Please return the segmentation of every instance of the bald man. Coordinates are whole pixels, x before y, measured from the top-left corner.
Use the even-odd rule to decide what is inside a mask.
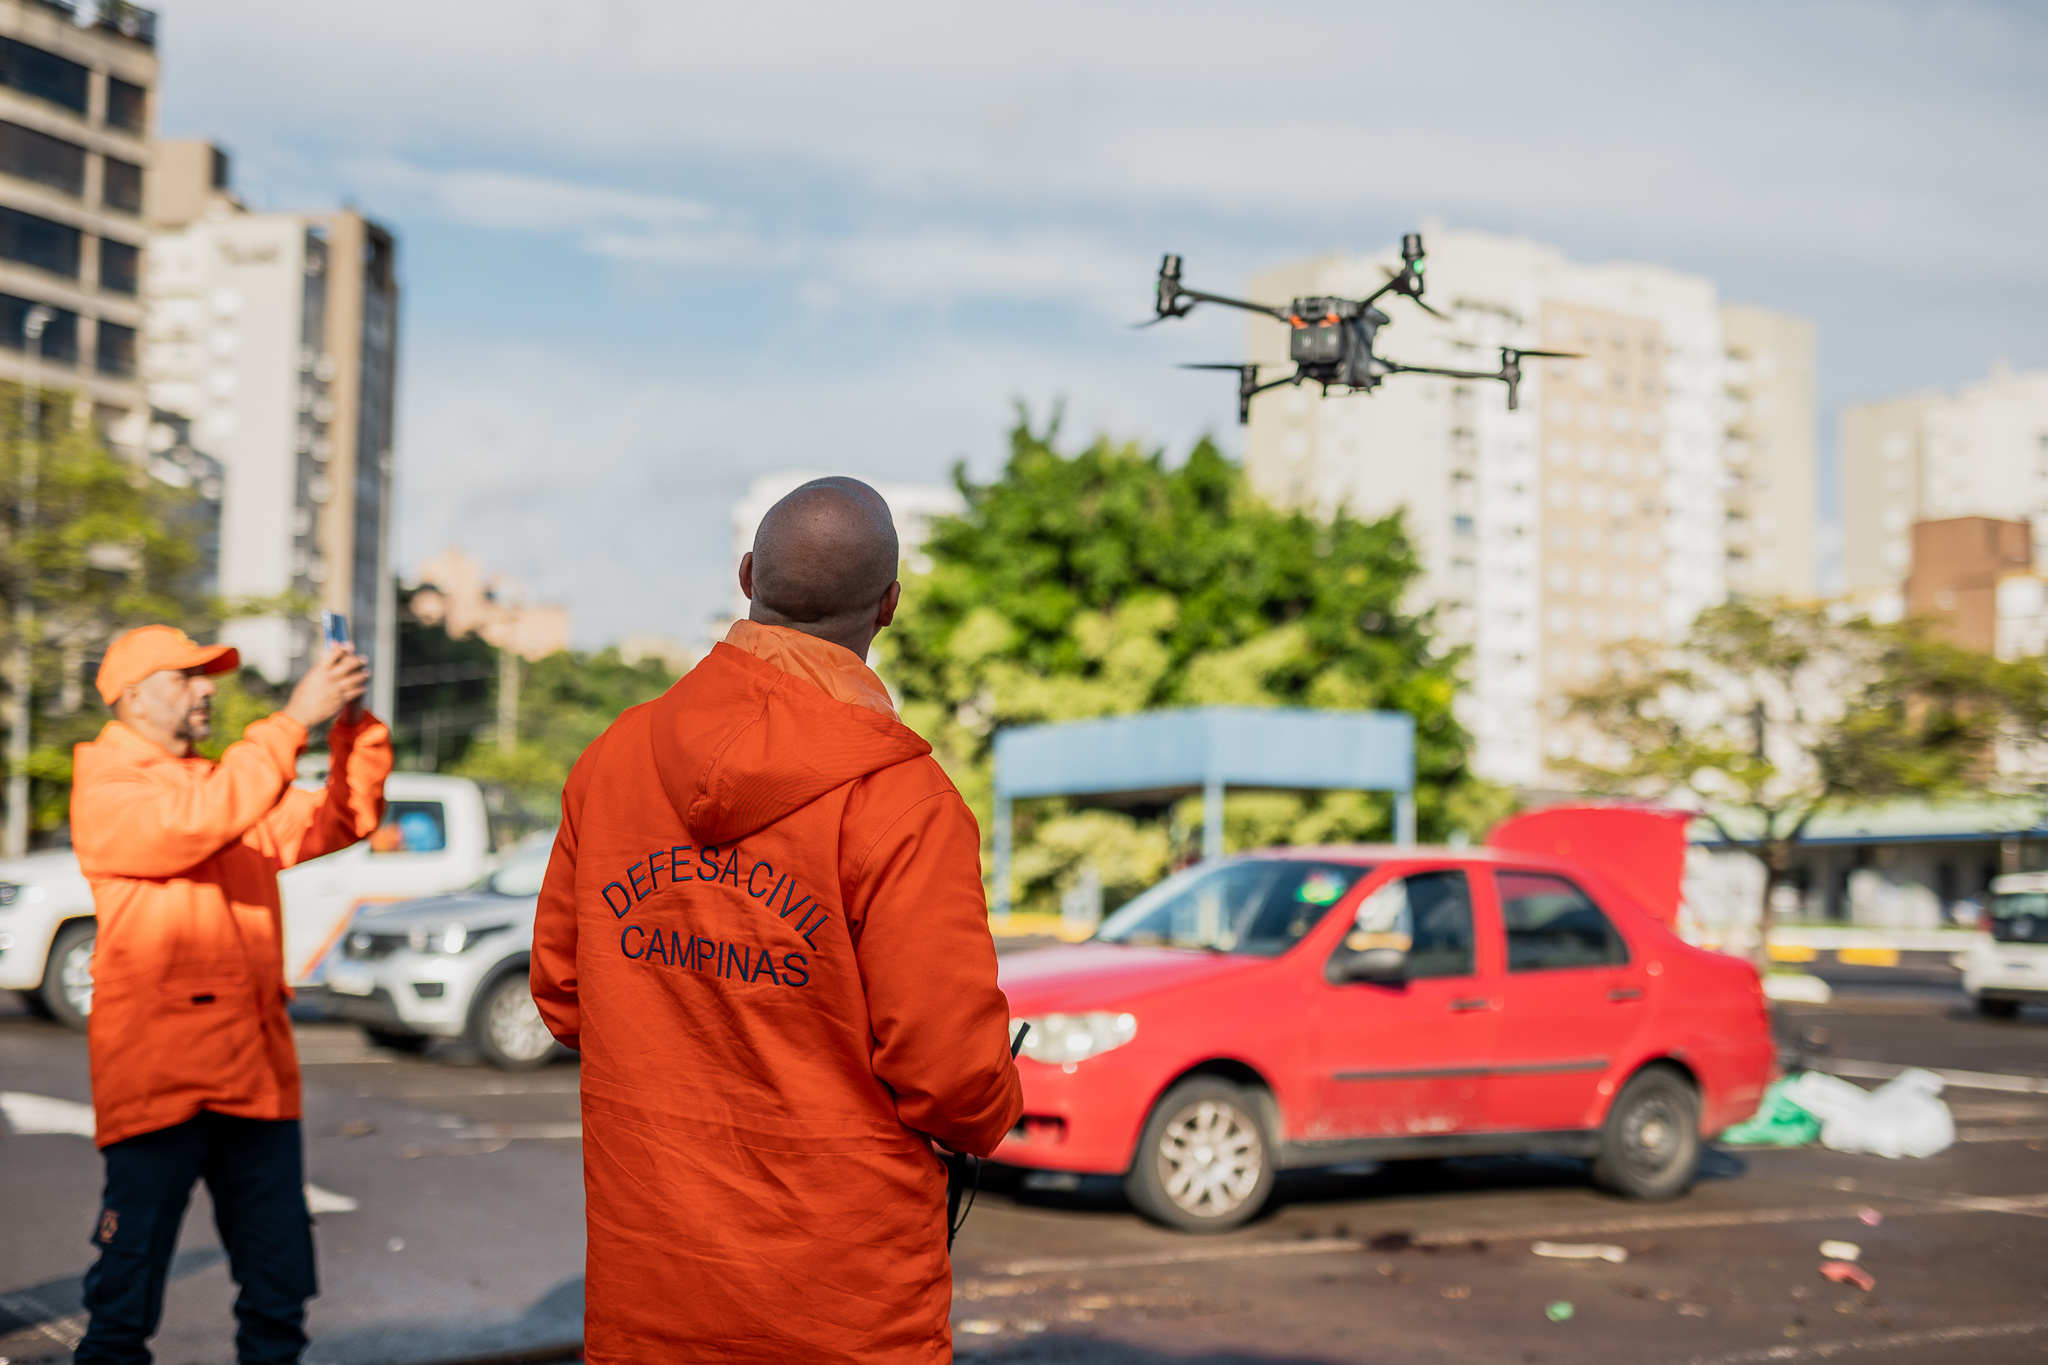
[[[862,660],[900,601],[897,540],[886,503],[864,483],[835,477],[803,485],[769,511],[738,571],[750,616],[662,698],[625,712],[575,765],[540,902],[530,969],[533,995],[556,1038],[581,1051],[588,1245],[585,1358],[595,1365],[652,1361],[944,1362],[951,1359],[944,1167],[932,1144],[985,1156],[1022,1114],[986,913],[976,823],[924,741],[898,721],[887,691]]]

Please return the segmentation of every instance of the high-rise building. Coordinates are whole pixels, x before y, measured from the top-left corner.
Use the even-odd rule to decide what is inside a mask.
[[[66,389],[78,394],[79,420],[90,420],[115,448],[136,459],[144,449],[150,417],[138,373],[138,335],[144,321],[140,289],[146,187],[152,172],[157,68],[154,13],[126,3],[70,3],[66,0],[0,0],[0,380]],[[30,316],[48,319],[33,339]]]
[[[1712,281],[1651,265],[1574,263],[1545,245],[1485,233],[1427,231],[1429,300],[1451,318],[1440,322],[1398,298],[1385,305],[1395,322],[1380,334],[1380,354],[1413,364],[1490,371],[1503,345],[1577,352],[1577,359],[1526,361],[1519,410],[1509,412],[1499,383],[1397,375],[1372,394],[1321,398],[1310,388],[1284,389],[1254,400],[1245,449],[1250,481],[1267,499],[1329,515],[1341,506],[1364,518],[1402,510],[1423,568],[1412,605],[1435,608],[1444,643],[1471,649],[1462,718],[1475,737],[1474,768],[1495,780],[1529,786],[1550,780],[1545,767],[1574,744],[1557,710],[1564,693],[1596,674],[1617,642],[1678,638],[1701,609],[1725,599],[1730,586],[1727,478],[1729,333]],[[1317,294],[1359,297],[1378,287],[1399,260],[1391,249],[1373,256],[1329,258],[1275,271],[1253,281],[1252,296],[1272,301]],[[1811,453],[1774,425],[1766,435],[1793,448],[1783,469],[1774,450],[1744,509],[1745,520],[1781,528],[1811,516]],[[1790,353],[1771,375],[1773,413],[1811,414],[1810,362]],[[1285,328],[1255,317],[1249,357],[1281,371],[1288,365]],[[1742,345],[1795,350],[1772,329],[1795,321],[1764,316],[1763,343],[1742,332]],[[1781,547],[1775,569],[1782,577],[1798,556]]]
[[[219,588],[226,598],[263,601],[270,611],[230,621],[222,633],[252,665],[277,682],[298,677],[318,648],[317,609],[347,613],[357,646],[373,659],[379,713],[388,714],[395,661],[395,607],[390,566],[390,508],[398,294],[393,236],[351,209],[315,214],[246,212],[230,191],[227,157],[200,141],[164,143],[152,206],[145,363],[152,403],[191,421],[194,444],[225,466]]]
[[[2033,562],[2048,565],[2048,371],[2016,371],[1998,364],[1988,378],[1964,386],[1955,395],[1930,391],[1848,407],[1842,419],[1843,565],[1848,592],[1862,595],[1894,589],[1913,571],[1914,523],[1968,517],[2019,519],[2031,523]]]
[[[1726,584],[1729,593],[1754,598],[1811,599],[1819,595],[1817,427],[1815,404],[1814,327],[1810,321],[1748,305],[1728,304],[1720,308],[1725,352],[1724,541]]]

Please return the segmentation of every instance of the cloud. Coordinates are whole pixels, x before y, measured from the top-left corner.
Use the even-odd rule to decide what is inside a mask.
[[[430,170],[387,157],[350,161],[343,168],[353,179],[372,188],[396,192],[426,201],[441,216],[452,221],[488,229],[539,232],[572,232],[626,226],[644,229],[668,229],[707,222],[714,210],[697,200],[565,180],[546,176],[487,169]]]

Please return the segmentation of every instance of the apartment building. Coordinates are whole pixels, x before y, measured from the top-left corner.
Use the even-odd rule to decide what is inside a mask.
[[[115,448],[139,460],[147,440],[149,415],[138,369],[145,198],[152,171],[158,66],[154,13],[129,4],[67,3],[63,0],[0,0],[0,380],[66,389],[77,394],[77,420],[92,422]],[[46,320],[33,338],[30,317]]]
[[[1968,517],[2019,519],[2030,523],[2033,562],[2048,563],[2048,371],[2019,371],[1997,364],[1987,378],[1964,386],[1954,394],[1926,391],[1848,407],[1842,418],[1843,562],[1846,589],[1855,597],[1896,589],[1913,572],[1914,523]]]
[[[388,715],[395,657],[395,600],[390,564],[390,507],[398,298],[394,240],[389,232],[350,209],[326,213],[250,213],[231,194],[228,156],[208,143],[164,142],[152,203],[145,360],[151,403],[190,422],[193,442],[225,468],[219,591],[231,600],[260,599],[274,609],[227,623],[222,636],[268,678],[283,682],[300,676],[318,646],[317,609],[347,613],[358,648],[373,658],[379,711]]]
[[[1380,334],[1380,354],[1408,363],[1489,371],[1502,345],[1572,351],[1579,358],[1526,362],[1520,409],[1509,412],[1501,384],[1398,375],[1373,394],[1322,398],[1312,389],[1284,389],[1255,400],[1246,442],[1247,474],[1260,493],[1279,504],[1372,517],[1403,508],[1423,566],[1414,605],[1435,607],[1444,642],[1472,650],[1462,718],[1475,737],[1474,767],[1493,780],[1535,786],[1575,742],[1557,712],[1563,695],[1598,672],[1617,643],[1678,638],[1701,609],[1725,599],[1736,577],[1760,591],[1811,587],[1812,440],[1793,435],[1811,416],[1811,329],[1758,311],[1731,326],[1711,280],[1647,264],[1575,264],[1555,249],[1524,239],[1441,229],[1427,231],[1429,300],[1450,319],[1441,322],[1397,298],[1384,305],[1395,321]],[[1252,281],[1251,296],[1273,302],[1311,293],[1358,297],[1378,287],[1398,261],[1392,249],[1369,257],[1334,257],[1277,270]],[[1284,369],[1288,343],[1281,325],[1255,317],[1249,358]],[[1748,438],[1750,477],[1739,500],[1730,496],[1730,430]],[[1732,416],[1731,376],[1737,393],[1758,401]],[[1731,542],[1729,508],[1742,511]]]
[[[1811,321],[1748,305],[1726,304],[1720,308],[1724,343],[1724,560],[1728,592],[1754,598],[1812,599],[1819,595],[1817,423],[1815,405],[1815,330]]]

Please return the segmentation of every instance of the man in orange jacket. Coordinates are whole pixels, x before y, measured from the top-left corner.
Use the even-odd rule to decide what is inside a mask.
[[[897,542],[885,502],[863,483],[831,478],[805,485],[771,509],[739,571],[751,615],[662,698],[627,711],[576,763],[539,906],[531,968],[532,994],[556,1038],[581,1050],[588,1244],[585,1357],[596,1365],[663,1362],[943,1362],[951,1359],[944,1167],[931,1142],[986,1155],[1022,1113],[981,880],[978,828],[959,794],[861,660],[898,605]]]
[[[366,661],[337,645],[308,671],[281,712],[252,724],[216,765],[193,750],[210,733],[211,677],[240,663],[233,647],[197,645],[171,626],[131,630],[108,649],[96,685],[116,716],[95,740],[76,747],[70,824],[79,861],[93,888],[97,922],[89,1044],[98,1144],[104,1151],[107,1186],[93,1236],[100,1257],[84,1279],[89,1325],[73,1359],[81,1365],[146,1365],[178,1232],[195,1180],[205,1179],[236,1284],[237,1359],[245,1365],[296,1362],[305,1348],[304,1303],[316,1290],[310,1224],[303,1194],[300,1079],[288,1020],[278,870],[351,844],[377,827],[391,758],[387,728],[356,708],[368,681]],[[339,715],[328,736],[332,770],[324,791],[292,787],[309,731]]]

